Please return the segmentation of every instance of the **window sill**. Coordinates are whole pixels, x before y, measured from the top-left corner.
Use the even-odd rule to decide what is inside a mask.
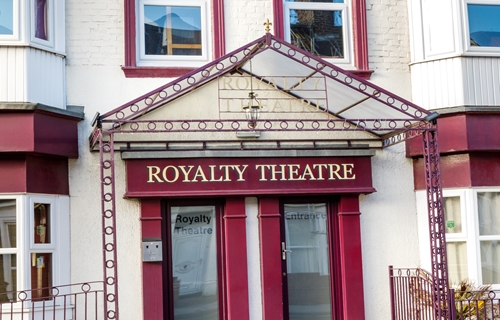
[[[197,68],[175,67],[141,67],[125,66],[121,66],[126,78],[159,78],[166,77],[164,78],[172,77],[176,77],[181,76],[187,73],[196,69]]]
[[[371,74],[375,71],[373,70],[346,70],[349,72],[361,78],[366,80],[370,80],[371,76]]]

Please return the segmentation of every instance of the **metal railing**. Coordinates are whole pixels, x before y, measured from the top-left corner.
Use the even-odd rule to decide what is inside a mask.
[[[0,320],[100,320],[105,319],[104,290],[104,284],[101,280],[94,282],[89,282],[28,290],[13,292],[0,293]]]
[[[438,311],[433,309],[435,296],[433,293],[433,286],[432,275],[424,270],[419,268],[406,268],[394,269],[391,265],[389,269],[391,304],[391,320],[446,320],[438,317]],[[489,320],[500,319],[500,291],[491,290],[489,286],[479,286],[474,288],[473,283],[464,280],[457,288],[450,288],[449,293],[450,308],[448,314],[450,320]]]

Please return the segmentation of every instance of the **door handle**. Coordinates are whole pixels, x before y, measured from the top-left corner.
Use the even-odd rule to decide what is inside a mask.
[[[293,250],[288,250],[287,251],[285,242],[282,242],[281,244],[282,260],[286,260],[286,255],[287,253],[291,253],[292,251]]]

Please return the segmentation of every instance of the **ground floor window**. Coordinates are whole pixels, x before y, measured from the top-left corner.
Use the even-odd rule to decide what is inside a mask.
[[[467,279],[471,279],[477,284],[490,284],[500,287],[500,190],[490,189],[467,189],[465,190],[445,190],[444,195],[448,265],[450,282],[455,283]]]

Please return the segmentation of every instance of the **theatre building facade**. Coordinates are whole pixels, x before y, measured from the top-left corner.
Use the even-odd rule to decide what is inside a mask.
[[[451,320],[448,280],[481,275],[474,266],[464,270],[464,256],[471,266],[480,259],[472,243],[478,238],[488,251],[497,242],[494,234],[475,234],[465,221],[474,215],[472,199],[479,195],[495,199],[497,142],[477,144],[470,136],[481,136],[485,119],[494,128],[498,96],[492,93],[489,109],[473,108],[472,93],[463,94],[464,100],[439,103],[446,94],[426,83],[427,72],[446,59],[466,59],[459,40],[455,57],[428,51],[426,29],[436,28],[446,40],[446,30],[431,22],[426,1],[350,0],[303,2],[272,0],[171,0],[80,1],[76,0],[0,0],[0,7],[0,43],[0,319],[173,319],[236,320],[317,319],[354,320],[416,319],[415,313]],[[464,0],[461,7],[452,6],[454,18],[464,19],[469,1],[473,10],[480,0]],[[494,258],[482,263],[494,273],[479,283],[495,283],[498,264]],[[461,180],[454,169],[470,170],[471,181]],[[415,301],[415,288],[426,288],[423,300]],[[438,143],[438,125],[443,127],[442,142],[441,152]],[[389,265],[427,269],[394,270]],[[492,130],[487,141],[496,141],[496,131]],[[499,75],[491,71],[490,86]],[[471,134],[455,136],[457,128]],[[480,171],[485,163],[492,175]]]

